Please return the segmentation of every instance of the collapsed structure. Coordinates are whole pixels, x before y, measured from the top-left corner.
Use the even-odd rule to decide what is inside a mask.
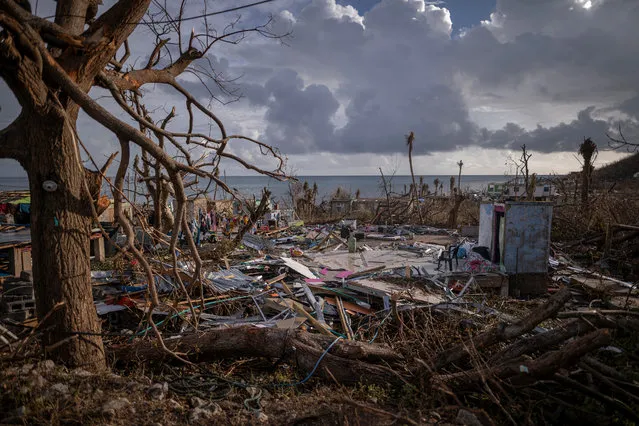
[[[459,232],[420,225],[358,225],[356,221],[306,226],[300,221],[287,222],[269,213],[262,226],[240,236],[240,243],[225,252],[218,249],[236,236],[212,229],[214,244],[203,238],[198,251],[203,263],[202,289],[194,284],[194,263],[189,259],[188,247],[180,247],[177,276],[163,245],[141,227],[136,241],[144,248],[155,272],[153,285],[164,302],[149,313],[149,281],[137,264],[115,256],[120,261],[94,262],[92,277],[96,310],[111,341],[110,352],[116,359],[167,360],[174,354],[193,360],[221,357],[252,356],[289,359],[305,376],[303,383],[315,375],[345,383],[365,382],[383,386],[414,382],[426,374],[430,388],[444,386],[461,394],[479,386],[486,375],[507,381],[508,386],[537,386],[538,379],[551,378],[561,385],[580,389],[579,372],[585,365],[601,374],[611,374],[597,357],[597,349],[608,347],[620,356],[628,349],[614,343],[613,337],[637,330],[632,311],[624,310],[637,302],[635,285],[581,269],[549,244],[553,205],[542,202],[508,202],[504,204],[481,204],[479,232],[472,238]],[[17,273],[18,277],[3,280],[1,345],[10,346],[23,338],[24,330],[37,330],[38,323],[33,316],[33,294],[28,273]],[[433,321],[452,332],[432,346],[403,345],[407,332],[433,339],[418,329]],[[620,401],[588,391],[597,401],[631,418],[636,415]],[[162,347],[148,344],[145,338],[156,328],[168,336]],[[590,301],[602,292],[612,295],[608,300]],[[522,310],[505,309],[505,302],[522,305]],[[631,381],[623,382],[621,388],[637,386]],[[118,243],[117,231],[108,245]],[[489,364],[478,366],[475,356]],[[249,332],[250,341],[240,337]]]

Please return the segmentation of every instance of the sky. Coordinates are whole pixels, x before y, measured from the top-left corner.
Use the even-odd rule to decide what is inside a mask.
[[[600,145],[599,165],[621,158],[623,154],[606,150],[606,135],[621,125],[626,136],[639,139],[639,3],[635,0],[380,0],[279,0],[241,12],[217,16],[208,23],[222,31],[227,23],[237,20],[235,28],[257,26],[272,16],[271,31],[290,35],[279,41],[252,34],[237,44],[218,44],[207,55],[214,72],[230,80],[226,86],[243,96],[231,103],[211,102],[211,108],[224,122],[229,132],[256,138],[278,148],[288,159],[288,170],[300,175],[352,175],[377,174],[380,167],[386,172],[409,173],[404,136],[412,130],[415,134],[413,161],[416,175],[456,174],[458,160],[464,162],[464,173],[498,175],[509,171],[509,158],[517,158],[523,143],[533,154],[529,167],[538,174],[565,173],[581,167],[575,155],[580,141],[589,136]],[[170,125],[173,130],[185,129],[184,101],[173,91],[160,85],[144,87],[145,103],[159,115],[176,104],[179,116]],[[82,115],[77,126],[81,137],[97,158],[117,150],[114,136]],[[154,36],[141,27],[133,34],[131,66],[145,62]],[[274,164],[249,143],[231,143],[230,151],[266,169]],[[0,126],[6,126],[20,111],[5,85],[0,82]],[[203,102],[209,104],[210,94],[193,75],[184,75],[180,82]],[[0,159],[0,176],[15,176],[22,172],[15,162]],[[242,167],[229,161],[221,166],[230,175],[249,174]],[[90,95],[126,120],[97,88]],[[45,17],[53,8],[54,2],[40,0],[38,14]],[[208,10],[217,10],[238,2],[209,0]],[[202,1],[193,0],[186,13],[196,15],[203,10]],[[209,124],[202,115],[196,119],[196,129],[208,132]],[[212,93],[225,102],[231,100],[213,86]],[[100,13],[112,3],[106,0]]]

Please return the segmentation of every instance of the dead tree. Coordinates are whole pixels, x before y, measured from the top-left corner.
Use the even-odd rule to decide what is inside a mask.
[[[382,188],[384,192],[386,199],[386,207],[389,221],[392,225],[391,206],[392,181],[395,173],[394,170],[392,174],[388,179],[384,174],[380,166],[379,170],[381,177],[382,184]]]
[[[411,202],[417,207],[420,223],[423,223],[423,219],[421,210],[418,199],[417,192],[417,187],[414,172],[412,159],[412,155],[414,140],[415,139],[414,132],[411,131],[409,135],[406,138],[407,145],[409,149],[408,153],[410,170],[411,174],[412,181],[411,192]]]
[[[212,32],[208,18],[223,11],[202,14],[201,18],[207,31],[184,36],[182,25],[185,1],[169,10],[147,0],[119,0],[93,18],[94,11],[87,0],[58,0],[55,22],[33,15],[12,0],[0,0],[0,74],[23,108],[18,118],[0,132],[0,157],[18,160],[28,174],[30,184],[33,273],[38,318],[43,319],[59,302],[65,306],[49,316],[43,343],[51,349],[50,356],[71,365],[96,370],[105,368],[105,358],[91,288],[89,254],[91,225],[96,213],[82,162],[83,155],[88,155],[76,131],[79,112],[83,110],[92,120],[111,131],[120,144],[120,166],[114,192],[118,209],[123,201],[123,164],[128,164],[132,144],[137,146],[162,166],[173,188],[177,205],[169,248],[175,249],[178,234],[185,224],[185,189],[182,176],[186,174],[212,180],[225,190],[231,190],[213,173],[222,159],[236,162],[248,169],[280,179],[284,178],[283,161],[277,150],[261,142],[238,135],[229,134],[217,116],[177,81],[180,75],[190,72],[208,84],[215,84],[221,79],[208,65],[207,54],[218,42],[237,43],[251,32],[276,38],[266,25],[241,29],[238,21],[219,33]],[[186,129],[163,129],[135,110],[128,101],[133,93],[143,94],[145,85],[163,84],[183,98],[187,119]],[[89,91],[96,85],[105,88],[122,112],[149,131],[161,134],[176,155],[171,155],[146,134],[117,117],[89,96]],[[251,143],[264,154],[280,160],[274,171],[262,170],[225,149],[230,141],[238,139]],[[132,51],[127,41],[144,17],[144,25],[157,37],[146,52],[143,46],[134,46],[136,56],[148,56],[147,64],[124,66]],[[217,128],[212,136],[194,131],[194,110]],[[188,144],[210,153],[204,162],[195,165],[191,153],[183,147]],[[125,226],[129,237],[127,255],[143,259],[132,238],[131,223]],[[142,261],[151,290],[152,312],[157,299],[153,293],[153,274]],[[51,185],[42,186],[44,181],[53,181],[57,184],[54,192]],[[197,266],[193,284],[201,283]],[[123,57],[115,57],[122,47]],[[125,224],[128,219],[120,215]]]
[[[458,176],[457,185],[458,192],[462,193],[461,192],[461,177],[463,164],[464,164],[462,160],[460,160],[457,164],[459,167],[459,172]]]
[[[449,229],[453,229],[457,227],[457,221],[460,207],[464,200],[464,196],[455,189],[454,194],[451,194],[451,198],[452,202],[448,213],[447,226]]]
[[[591,178],[594,168],[593,164],[597,153],[597,144],[590,138],[585,138],[579,149],[579,155],[581,155],[583,159],[582,171],[581,200],[582,208],[587,210],[589,199],[589,195],[591,183]]]
[[[265,187],[262,192],[262,196],[259,204],[256,203],[252,205],[246,203],[246,208],[249,212],[248,218],[248,222],[242,226],[240,228],[234,240],[234,245],[239,246],[244,236],[257,222],[261,218],[269,211],[270,205],[271,192],[267,189]]]
[[[609,134],[606,134],[608,141],[608,145],[614,150],[624,149],[628,152],[632,152],[633,153],[639,151],[639,143],[633,142],[628,141],[623,133],[620,124],[617,131],[618,135],[614,137]]]
[[[166,234],[173,228],[174,222],[174,217],[168,205],[170,196],[174,193],[169,179],[164,171],[160,162],[150,158],[146,150],[143,150],[141,156],[142,165],[140,168],[139,161],[140,157],[136,157],[134,163],[134,168],[140,176],[140,181],[144,182],[148,192],[153,202],[153,227],[159,231]],[[140,104],[138,97],[134,95],[132,101],[138,113],[143,115],[148,121],[153,121],[143,105]],[[167,116],[163,118],[159,124],[161,129],[165,130],[167,125],[175,116],[175,108],[173,108]],[[148,132],[153,134],[157,140],[160,149],[165,150],[165,139],[163,134],[159,132]],[[140,129],[143,133],[146,129],[140,122]]]
[[[528,153],[525,143],[521,146],[522,152],[519,162],[519,167],[522,172],[524,179],[524,187],[526,191],[526,198],[528,198],[530,193],[529,169],[529,160],[532,156],[532,153]]]

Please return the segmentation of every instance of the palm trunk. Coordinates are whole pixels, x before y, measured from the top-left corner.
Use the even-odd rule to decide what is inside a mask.
[[[92,220],[90,203],[83,190],[84,170],[78,162],[72,133],[59,116],[54,120],[50,118],[37,120],[40,124],[25,129],[26,136],[31,142],[31,146],[53,146],[54,149],[30,152],[30,159],[24,166],[28,173],[31,193],[31,224],[33,275],[38,320],[45,321],[43,328],[47,330],[43,338],[44,349],[49,348],[51,358],[73,367],[81,367],[91,370],[100,370],[106,367],[101,337],[92,335],[101,331],[93,300],[90,273],[90,233]],[[47,179],[57,183],[57,189],[52,192],[45,191],[42,185]],[[58,310],[53,308],[60,303],[64,304]],[[42,123],[53,124],[44,127]]]
[[[412,156],[412,152],[413,146],[411,142],[409,145],[409,164],[412,180],[413,185],[412,186],[412,195],[411,193],[412,200],[415,204],[417,208],[420,221],[421,225],[423,222],[420,206],[417,198],[417,194],[415,177],[413,169]]]
[[[584,159],[584,164],[582,170],[582,174],[581,203],[583,209],[587,209],[589,202],[590,180],[591,163],[592,159],[592,154],[584,153],[583,157]]]

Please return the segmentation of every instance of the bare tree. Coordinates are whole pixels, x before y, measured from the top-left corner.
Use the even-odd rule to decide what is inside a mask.
[[[582,208],[587,210],[588,204],[592,173],[594,169],[593,165],[597,152],[597,144],[590,138],[584,138],[584,141],[580,145],[578,153],[582,156],[583,160],[582,171],[581,198]]]
[[[450,178],[450,192],[449,196],[452,197],[453,197],[456,189],[457,189],[455,186],[455,178],[456,177],[452,176]]]
[[[440,182],[439,178],[435,178],[433,182],[434,183],[434,187],[435,195],[438,195],[439,185],[440,187]]]
[[[123,210],[124,195],[123,184],[133,145],[144,151],[154,166],[160,165],[162,175],[171,184],[177,204],[169,246],[173,254],[180,230],[185,228],[185,175],[211,180],[227,192],[231,191],[216,173],[222,159],[236,162],[248,169],[284,180],[283,159],[277,150],[254,139],[229,133],[216,115],[177,81],[179,76],[188,73],[201,81],[214,97],[211,86],[223,87],[224,77],[217,74],[206,54],[219,43],[237,43],[251,33],[277,38],[266,25],[242,29],[238,20],[217,33],[208,20],[223,11],[209,12],[204,1],[204,12],[197,16],[185,16],[185,0],[170,9],[150,0],[119,0],[99,14],[93,0],[58,0],[54,22],[35,16],[12,0],[0,0],[0,74],[21,105],[21,113],[16,120],[0,132],[0,157],[17,159],[28,174],[31,194],[31,223],[33,272],[38,318],[48,321],[43,341],[51,356],[70,365],[97,370],[105,368],[105,358],[91,289],[89,251],[91,225],[96,216],[92,195],[96,192],[86,181],[81,152],[89,155],[77,133],[77,119],[81,109],[97,123],[112,132],[120,147],[120,163],[114,184],[115,212],[128,237],[124,253],[139,260],[148,281],[151,304],[147,319],[155,330],[155,324],[149,319],[158,301],[151,268],[135,242],[133,224]],[[145,85],[161,83],[184,100],[186,129],[170,129],[154,123],[130,102],[137,95],[143,105]],[[228,151],[228,143],[242,139],[276,161],[272,171],[261,169]],[[146,63],[125,65],[132,52],[127,39],[139,25],[145,25],[156,37],[146,52],[135,52],[137,56],[148,56]],[[121,111],[138,124],[137,128],[118,118],[88,95],[94,85],[104,88]],[[201,286],[201,263],[190,232],[185,233],[196,267],[192,274],[192,285]],[[195,131],[195,115],[206,118],[216,129],[211,135]],[[183,32],[182,23],[200,18],[204,31]],[[172,152],[162,148],[152,134],[162,136]],[[184,287],[174,255],[175,280]],[[43,181],[54,181],[57,185],[52,193],[50,184],[43,188]]]
[[[521,145],[522,154],[519,160],[519,167],[521,171],[524,178],[524,186],[526,193],[526,198],[528,198],[530,192],[529,169],[529,161],[533,154],[528,152],[525,144]]]
[[[463,164],[463,160],[460,160],[457,164],[459,167],[459,171],[457,183],[458,192],[462,193],[461,192],[461,176]]]
[[[620,123],[617,131],[618,135],[614,137],[609,134],[606,134],[608,140],[608,144],[613,150],[617,150],[624,149],[628,152],[637,152],[639,149],[639,143],[633,142],[628,141],[623,133],[621,127]]]
[[[386,198],[386,206],[389,222],[390,220],[392,224],[391,205],[392,183],[392,179],[394,178],[396,171],[394,168],[389,176],[385,176],[381,167],[379,168],[381,179],[381,183],[382,189]]]

